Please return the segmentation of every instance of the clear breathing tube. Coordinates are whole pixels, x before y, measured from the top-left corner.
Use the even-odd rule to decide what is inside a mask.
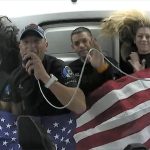
[[[91,51],[95,50],[93,51],[98,51],[102,56],[103,54],[103,56],[108,63],[109,61],[109,65],[110,64],[120,72],[125,75],[130,77],[134,79],[148,81],[150,81],[150,79],[139,78],[128,74],[126,73],[116,66],[111,62],[108,60],[106,56],[104,56],[104,54],[100,51],[94,48],[91,48],[88,53],[86,57],[83,65],[81,71],[77,86],[75,89],[75,90],[71,98],[67,104],[61,107],[56,106],[54,105],[47,99],[42,90],[39,80],[37,80],[38,82],[39,88],[42,95],[48,104],[56,109],[63,109],[69,106],[71,103],[73,101],[78,89],[79,89],[79,87],[82,77],[84,70],[87,60],[88,56],[91,52]]]

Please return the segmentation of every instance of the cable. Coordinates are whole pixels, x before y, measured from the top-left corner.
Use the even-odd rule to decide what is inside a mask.
[[[98,50],[94,48],[90,49],[92,51],[93,50],[97,50],[99,52],[100,52],[101,56],[102,54],[103,56],[107,62],[108,62],[115,68],[120,72],[125,75],[130,77],[134,79],[148,81],[150,81],[150,79],[139,78],[132,75],[130,75],[126,73],[116,66],[110,61],[109,62],[109,58],[108,60],[107,58],[102,52]]]
[[[49,101],[48,100],[44,94],[41,87],[39,80],[37,80],[38,82],[39,88],[42,95],[48,104],[56,109],[63,109],[69,106],[70,104],[73,100],[76,94],[80,84],[84,70],[87,60],[88,56],[89,53],[94,50],[98,51],[105,59],[107,62],[108,62],[115,68],[120,72],[125,75],[130,77],[134,79],[148,81],[150,81],[150,79],[139,78],[128,74],[126,73],[116,66],[111,62],[108,60],[106,56],[104,56],[104,54],[100,51],[94,48],[91,48],[86,56],[84,63],[81,70],[80,76],[78,81],[77,86],[74,93],[73,94],[71,98],[67,104],[61,107],[56,106],[54,105]]]
[[[69,102],[65,105],[61,107],[56,106],[54,105],[49,101],[48,100],[44,94],[41,87],[39,80],[37,80],[38,82],[39,88],[42,95],[48,104],[56,109],[63,109],[69,106],[70,104],[73,100],[76,94],[80,84],[82,77],[85,66],[87,60],[87,56],[86,58],[83,65],[80,75],[77,86],[74,93],[73,94]]]

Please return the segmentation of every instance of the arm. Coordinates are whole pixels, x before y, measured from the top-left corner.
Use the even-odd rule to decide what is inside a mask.
[[[75,88],[65,86],[59,82],[54,82],[56,83],[52,84],[49,88],[52,92],[57,98],[61,103],[62,105],[66,105],[71,99],[73,94],[74,94],[75,90]],[[69,109],[74,112],[78,114],[79,114],[85,111],[86,109],[85,101],[85,97],[83,93],[80,89],[78,89],[76,94],[72,102],[68,107],[68,109]],[[49,78],[48,77],[45,81],[47,80],[48,82]],[[44,82],[45,84],[47,83],[45,82]]]
[[[31,58],[32,59],[28,61],[25,67],[28,73],[30,74],[32,69],[33,71],[34,69],[34,75],[37,79],[41,80],[44,84],[46,84],[50,78],[49,74],[46,71],[41,61],[37,55],[31,52],[26,55],[25,55],[24,59],[29,58]],[[62,84],[58,81],[57,81],[49,87],[49,90],[55,95],[62,105],[66,105],[70,100],[71,99],[73,94],[75,90],[75,88],[68,87]],[[86,108],[85,99],[85,97],[83,93],[79,88],[77,92],[73,101],[68,107],[71,111],[73,111],[78,114],[84,112]]]

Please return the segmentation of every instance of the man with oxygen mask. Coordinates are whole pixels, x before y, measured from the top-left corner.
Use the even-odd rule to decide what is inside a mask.
[[[105,61],[104,55],[101,54],[101,51],[96,41],[91,32],[88,28],[83,27],[79,27],[72,31],[71,36],[72,47],[74,51],[78,54],[79,58],[79,59],[76,60],[69,65],[72,70],[79,81],[79,78],[84,62],[86,59],[87,56],[87,61],[84,69],[82,78],[81,79],[80,87],[84,92],[86,96],[91,92],[100,86],[107,81],[113,79],[120,77],[120,73],[106,60]],[[118,66],[118,63],[113,59],[109,57],[106,57],[108,60],[116,66]]]
[[[77,83],[73,73],[72,72],[69,67],[65,65],[63,61],[56,58],[52,56],[44,55],[47,50],[48,44],[45,34],[44,30],[39,26],[35,24],[30,24],[24,28],[21,34],[20,39],[20,52],[23,62],[23,64],[13,72],[13,81],[16,93],[20,99],[23,103],[24,110],[23,115],[40,116],[53,116],[70,114],[70,112],[75,112],[73,113],[80,114],[86,110],[85,97],[81,89],[76,89]],[[26,134],[25,131],[27,131],[25,124],[22,123],[20,130],[21,133]],[[25,118],[27,124],[30,119]],[[67,106],[68,102],[72,99],[71,103]],[[66,105],[66,109],[62,107]],[[52,105],[47,104],[50,102]],[[28,138],[31,139],[27,141],[31,142],[29,141],[33,139]],[[26,146],[28,143],[26,141]],[[76,94],[74,95],[75,90]],[[74,96],[72,100],[73,94]],[[22,120],[19,122],[23,122]]]

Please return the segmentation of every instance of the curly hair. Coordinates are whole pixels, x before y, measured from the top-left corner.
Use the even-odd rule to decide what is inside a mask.
[[[18,28],[14,25],[12,23],[9,19],[9,18],[5,16],[1,16],[3,17],[0,17],[0,71],[4,71],[8,73],[10,73],[18,66],[20,61],[19,56],[19,49],[17,40]]]
[[[102,34],[106,35],[110,35],[111,36],[117,33],[118,35],[119,33],[121,41],[129,41],[134,38],[138,29],[138,28],[143,27],[150,27],[150,19],[145,15],[143,13],[136,10],[133,10],[129,11],[120,11],[113,13],[110,17],[103,19],[103,20],[100,26],[101,26],[101,28]]]
[[[137,48],[134,42],[135,37],[138,29],[142,27],[146,27],[150,28],[150,18],[141,12],[140,12],[136,10],[132,10],[128,11],[120,11],[116,12],[109,17],[104,19],[103,20],[100,25],[101,29],[101,31],[102,35],[107,36],[113,36],[116,34],[120,35],[119,36],[120,42],[122,46],[121,49],[121,55],[126,55],[130,53],[129,50],[134,49],[134,51],[137,51]],[[124,57],[123,59],[127,58],[125,57],[127,56],[123,56]]]

